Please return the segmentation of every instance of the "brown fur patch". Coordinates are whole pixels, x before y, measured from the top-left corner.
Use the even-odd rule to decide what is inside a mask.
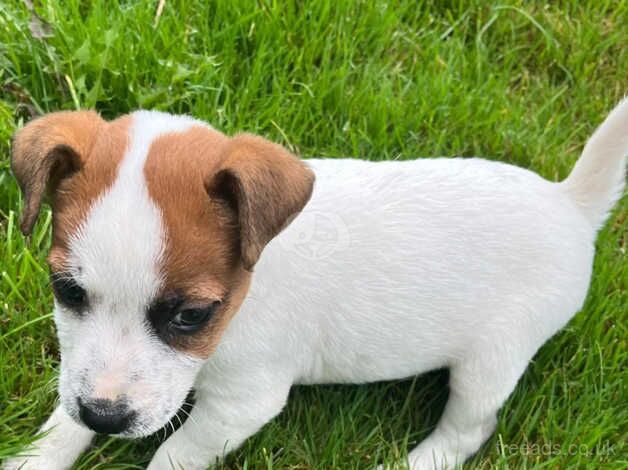
[[[166,246],[162,269],[165,282],[163,292],[182,292],[189,301],[209,304],[216,300],[223,301],[204,330],[193,335],[182,335],[174,339],[173,346],[199,357],[207,357],[215,348],[225,328],[244,300],[250,281],[250,271],[263,248],[307,202],[312,191],[313,175],[304,164],[281,147],[256,136],[242,135],[231,139],[216,131],[201,127],[195,127],[185,132],[163,135],[152,143],[144,169],[150,196],[162,210],[166,233]]]
[[[24,193],[25,205],[22,218],[23,232],[29,233],[36,219],[45,191],[49,192],[53,211],[53,241],[48,260],[52,270],[64,270],[69,237],[79,228],[96,198],[112,185],[116,177],[118,167],[126,151],[130,118],[125,116],[111,122],[106,122],[94,111],[78,111],[53,113],[33,121],[17,133],[13,141],[12,169]]]
[[[303,208],[311,196],[314,182],[314,174],[306,165],[281,146],[260,137],[248,134],[241,134],[231,139],[224,152],[224,160],[219,171],[206,180],[207,191],[214,197],[230,200],[237,210],[240,230],[240,245],[242,261],[246,270],[252,270],[266,244],[280,232]]]
[[[207,174],[215,171],[220,162],[220,153],[229,138],[216,131],[198,126],[182,133],[167,134],[153,140],[144,168],[149,194],[161,209],[166,232],[166,244],[162,267],[162,274],[164,279],[163,292],[181,291],[191,302],[210,303],[217,300],[223,302],[205,331],[192,336],[176,337],[174,346],[188,351],[200,357],[206,357],[215,349],[219,337],[238,307],[239,303],[232,309],[233,301],[225,302],[238,285],[248,285],[248,274],[240,267],[238,249],[238,230],[232,214],[224,205],[210,201],[204,186],[204,179]]]
[[[93,204],[100,195],[114,184],[118,169],[127,149],[129,139],[128,132],[130,124],[130,116],[124,116],[114,121],[106,123],[100,128],[91,151],[84,160],[81,170],[62,180],[53,196],[52,202],[53,212],[53,246],[67,250],[67,244],[71,235],[76,232],[87,216]]]
[[[13,172],[23,193],[25,203],[21,220],[21,229],[26,235],[30,234],[40,211],[41,204],[47,190],[53,194],[59,182],[70,174],[80,169],[93,147],[96,136],[104,122],[97,113],[89,110],[79,112],[65,112],[53,113],[32,121],[16,133],[13,140],[11,164]]]

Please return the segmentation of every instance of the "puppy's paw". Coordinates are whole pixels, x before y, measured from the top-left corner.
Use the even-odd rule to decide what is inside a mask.
[[[148,470],[204,470],[214,467],[210,464],[214,462],[217,455],[203,448],[195,446],[184,434],[176,435],[182,431],[179,430],[157,449],[147,469]]]

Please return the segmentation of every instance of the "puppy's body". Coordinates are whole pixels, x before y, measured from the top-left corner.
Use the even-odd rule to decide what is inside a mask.
[[[526,360],[546,338],[560,328],[582,304],[590,276],[594,230],[560,185],[553,184],[526,170],[480,159],[425,159],[405,162],[370,162],[351,160],[308,160],[318,178],[311,201],[289,227],[268,245],[264,256],[258,263],[247,300],[223,337],[223,345],[234,334],[264,325],[274,327],[263,336],[277,336],[271,347],[285,346],[280,355],[291,359],[298,382],[365,382],[406,377],[435,368],[456,365],[477,353],[485,360],[512,349],[520,352]]]
[[[228,401],[216,409],[228,409],[231,398],[253,388],[256,404],[260,389],[276,391],[261,402],[268,403],[267,417],[279,411],[291,383],[358,383],[401,378],[442,367],[451,368],[451,402],[444,418],[457,428],[467,427],[468,436],[432,435],[426,446],[410,455],[414,468],[428,468],[435,457],[440,465],[443,456],[450,465],[471,455],[493,430],[495,414],[514,386],[536,350],[580,308],[587,292],[594,249],[594,228],[561,187],[519,168],[483,160],[429,159],[404,162],[370,162],[351,160],[308,160],[318,179],[312,198],[302,213],[268,245],[256,268],[249,294],[197,381],[198,394],[210,393],[207,400],[217,404],[228,389]],[[234,371],[246,371],[247,380],[232,385]],[[243,399],[241,414],[250,413],[248,400]],[[238,446],[237,435],[228,440]],[[207,420],[208,429],[213,429],[213,420]]]
[[[50,421],[58,425],[39,445],[40,456],[27,461],[32,468],[67,468],[93,435],[76,422],[82,400],[125,397],[137,415],[121,434],[133,436],[152,431],[168,420],[194,381],[198,399],[189,420],[159,448],[149,468],[201,469],[240,444],[281,410],[293,383],[355,383],[402,378],[440,367],[450,368],[450,398],[437,429],[408,456],[412,469],[452,466],[473,454],[493,431],[497,413],[536,350],[582,306],[590,279],[596,231],[623,189],[627,143],[628,102],[621,103],[591,139],[571,176],[562,183],[551,183],[524,169],[478,159],[430,159],[402,162],[368,162],[356,160],[307,160],[317,179],[308,204],[307,175],[293,168],[286,172],[271,159],[262,167],[303,182],[289,187],[276,179],[258,189],[250,185],[252,178],[270,177],[245,158],[239,164],[231,144],[208,127],[203,137],[203,156],[221,148],[214,160],[240,174],[241,186],[235,193],[243,265],[256,265],[251,279],[236,265],[229,275],[195,269],[196,258],[187,258],[189,277],[198,274],[198,283],[179,284],[196,298],[218,298],[229,307],[208,324],[208,341],[196,336],[160,341],[147,325],[145,312],[166,284],[176,285],[171,266],[181,262],[173,248],[179,236],[170,207],[188,207],[178,196],[187,194],[181,185],[171,187],[172,200],[161,200],[148,168],[156,153],[151,141],[187,131],[199,124],[149,113],[131,114],[130,137],[114,180],[94,201],[68,243],[56,246],[77,280],[90,294],[90,303],[80,320],[57,302],[55,316],[62,346],[61,404]],[[266,199],[276,205],[300,191],[304,210],[292,220],[276,220],[274,231],[289,223],[266,247],[257,261],[258,236],[268,226],[247,220],[245,216],[273,218],[279,210],[251,206]],[[211,197],[226,198],[221,170],[212,169],[204,182]],[[57,203],[56,220],[68,220],[68,204]],[[277,152],[275,147],[256,150],[256,140],[244,148],[259,155]],[[82,192],[69,175],[64,192]],[[102,234],[109,222],[116,226],[115,237]],[[217,264],[229,250],[213,249]],[[76,438],[62,445],[59,437],[71,432]],[[178,170],[169,170],[167,180],[176,179]],[[218,211],[211,218],[220,223],[224,214]],[[150,361],[160,363],[161,369],[151,369]],[[22,459],[4,465],[14,469]]]

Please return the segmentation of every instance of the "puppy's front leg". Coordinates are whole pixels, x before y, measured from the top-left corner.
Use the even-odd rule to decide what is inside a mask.
[[[94,435],[92,431],[78,424],[67,414],[60,404],[42,427],[40,432],[48,432],[45,436],[36,442],[32,448],[24,452],[24,456],[13,458],[5,461],[2,468],[6,470],[62,470],[69,469],[80,455],[89,445]]]
[[[286,402],[291,383],[270,383],[262,381],[265,385],[261,386],[253,380],[247,380],[240,383],[234,388],[233,384],[218,384],[222,387],[197,391],[196,403],[185,423],[159,447],[147,470],[203,470],[239,446],[281,411]]]

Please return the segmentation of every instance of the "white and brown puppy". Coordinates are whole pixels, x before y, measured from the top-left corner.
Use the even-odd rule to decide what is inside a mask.
[[[190,418],[157,450],[149,469],[202,469],[235,448],[282,410],[292,384],[368,382],[404,378],[443,366],[450,369],[450,399],[435,431],[408,455],[411,469],[450,467],[470,457],[493,432],[497,412],[540,346],[568,321],[584,302],[590,280],[596,233],[622,193],[628,149],[628,101],[623,100],[593,135],[571,175],[561,183],[552,183],[527,170],[480,159],[430,159],[373,163],[359,160],[299,160],[277,145],[247,134],[230,138],[197,119],[141,110],[108,123],[93,112],[54,113],[31,122],[15,136],[11,166],[24,194],[23,232],[31,232],[46,190],[52,195],[53,239],[49,260],[55,299],[54,313],[61,349],[60,404],[43,428],[51,431],[24,457],[5,462],[5,469],[68,469],[97,432],[135,438],[155,432],[171,419],[194,386],[197,401]]]

